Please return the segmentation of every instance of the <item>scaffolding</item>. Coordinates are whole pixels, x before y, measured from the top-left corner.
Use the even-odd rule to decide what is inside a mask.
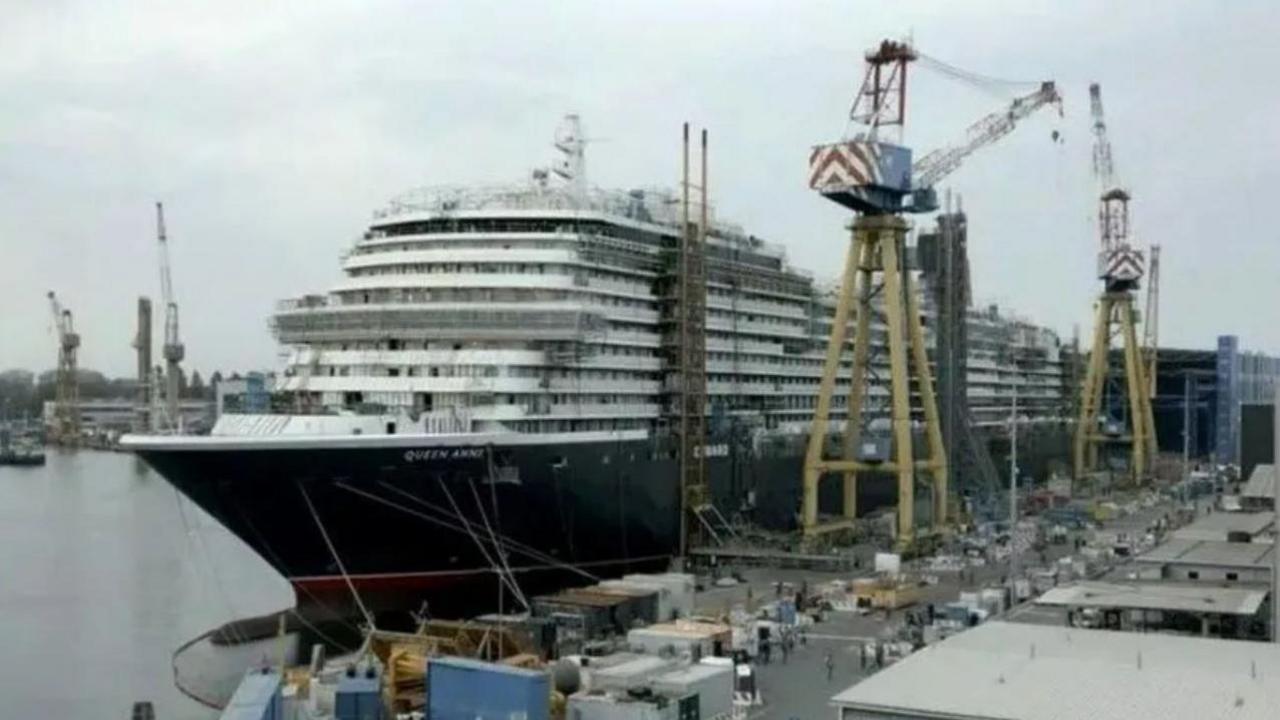
[[[937,321],[934,329],[939,411],[946,458],[957,491],[961,496],[988,497],[999,491],[999,477],[988,446],[988,438],[976,429],[976,421],[968,401],[968,362],[969,352],[968,313],[971,302],[970,266],[967,251],[967,219],[962,211],[952,212],[948,195],[945,212],[937,217],[936,232],[921,235],[917,244],[923,282],[932,295]]]

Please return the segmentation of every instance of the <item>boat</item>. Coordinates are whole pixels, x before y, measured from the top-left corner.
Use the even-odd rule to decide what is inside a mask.
[[[41,466],[45,464],[46,458],[43,448],[39,443],[32,439],[22,435],[14,436],[9,428],[0,426],[0,465],[23,466]]]
[[[272,392],[245,399],[241,413],[220,416],[209,436],[126,436],[120,441],[286,576],[302,603],[404,607],[447,602],[471,611],[525,594],[555,590],[569,581],[664,569],[678,549],[680,510],[676,449],[670,430],[676,377],[671,294],[680,213],[676,193],[654,187],[615,191],[587,187],[584,136],[577,117],[569,115],[555,136],[558,162],[513,185],[425,188],[402,194],[383,207],[342,259],[343,278],[327,293],[280,301],[270,325],[289,356]],[[778,529],[795,528],[804,449],[834,311],[833,288],[790,264],[782,247],[750,234],[708,208],[706,359],[709,405],[706,457],[712,502],[723,517]],[[1065,389],[1056,335],[988,308],[971,312],[975,353],[968,375],[970,403],[978,424],[1002,422],[1005,384],[1020,377],[1023,412],[1056,418]],[[1042,343],[1047,360],[1035,369],[1001,364],[997,344]],[[868,511],[895,502],[892,479],[870,477],[859,484],[859,507]],[[868,402],[888,417],[882,389],[872,388]],[[838,488],[830,487],[823,504],[838,508]],[[991,335],[1006,324],[1026,332]],[[839,428],[844,407],[838,402],[832,414]]]

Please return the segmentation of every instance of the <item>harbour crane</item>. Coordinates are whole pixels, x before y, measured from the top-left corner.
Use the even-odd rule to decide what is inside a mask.
[[[58,341],[58,361],[55,377],[55,408],[53,432],[55,441],[61,444],[76,444],[80,436],[80,417],[77,355],[81,337],[74,330],[73,316],[70,310],[63,307],[52,290],[46,294],[49,300]]]
[[[917,60],[943,73],[981,85],[1030,85],[997,80],[967,72],[923,55],[908,43],[886,40],[865,54],[867,66],[863,82],[849,112],[849,120],[864,127],[854,138],[812,148],[809,160],[809,188],[859,214],[854,220],[804,464],[801,524],[806,537],[849,527],[856,516],[857,474],[875,472],[896,475],[898,488],[897,539],[900,547],[914,544],[914,503],[916,472],[921,471],[932,477],[932,516],[935,530],[946,526],[948,509],[948,465],[913,273],[906,271],[906,223],[901,214],[930,212],[939,208],[934,185],[960,166],[964,159],[1012,131],[1018,122],[1043,107],[1062,103],[1054,82],[1035,83],[1035,90],[970,126],[963,140],[926,155],[913,165],[911,148],[881,140],[880,129],[905,126],[907,68]],[[862,437],[865,397],[871,395],[868,361],[874,298],[882,298],[890,369],[890,437],[886,443]],[[847,413],[839,457],[828,457],[826,449],[833,395],[851,320],[856,320]],[[818,523],[819,482],[829,473],[842,476],[842,520]],[[927,451],[919,458],[913,449],[912,386],[909,365],[914,368]]]
[[[144,296],[137,299],[137,323],[136,332],[132,345],[136,352],[136,371],[138,384],[134,420],[134,428],[137,433],[156,430],[153,424],[151,363],[152,357],[152,306],[150,298]]]
[[[1129,473],[1133,482],[1141,482],[1148,473],[1157,451],[1152,400],[1154,379],[1147,376],[1155,371],[1155,347],[1142,348],[1137,331],[1138,317],[1135,295],[1146,272],[1144,253],[1130,244],[1129,193],[1117,180],[1099,84],[1089,85],[1094,138],[1092,167],[1100,189],[1098,220],[1100,247],[1097,258],[1097,276],[1103,283],[1103,290],[1095,304],[1094,333],[1079,404],[1074,445],[1074,468],[1077,481],[1086,481],[1100,466],[1102,448],[1118,444],[1130,446]],[[1111,346],[1114,338],[1119,335],[1123,360],[1124,393],[1128,403],[1126,418],[1116,418],[1106,402],[1105,390],[1112,375]],[[1147,309],[1153,313],[1158,291],[1152,279]],[[1145,333],[1150,343],[1155,343],[1154,315]],[[1158,254],[1152,254],[1152,273],[1157,272]]]
[[[181,419],[179,398],[181,369],[180,364],[184,358],[185,349],[179,338],[179,311],[173,292],[169,251],[163,204],[156,201],[157,234],[159,249],[159,261],[162,297],[165,307],[164,342],[162,349],[162,354],[165,361],[165,377],[166,383],[164,412],[168,430],[177,432],[181,430]]]

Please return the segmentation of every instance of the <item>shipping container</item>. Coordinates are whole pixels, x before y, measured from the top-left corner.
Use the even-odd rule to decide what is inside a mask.
[[[654,574],[633,574],[625,575],[622,580],[661,584],[670,591],[670,603],[672,619],[691,617],[694,613],[694,606],[696,586],[696,579],[693,575],[685,573],[656,573]]]
[[[676,697],[691,694],[698,696],[700,719],[709,720],[730,714],[732,709],[734,686],[734,674],[732,666],[724,666],[701,664],[695,664],[655,677],[652,683],[653,692]]]
[[[456,657],[433,657],[428,660],[426,672],[427,717],[431,720],[511,720],[514,716],[526,720],[549,720],[550,682],[547,672],[526,669]]]
[[[589,687],[593,692],[607,691],[621,693],[639,688],[647,687],[651,679],[670,670],[673,665],[671,661],[653,656],[638,656],[633,659],[608,667],[595,669],[590,672],[588,681]]]
[[[672,620],[676,617],[672,601],[672,591],[669,586],[653,580],[607,580],[600,583],[600,587],[608,589],[621,588],[646,590],[656,594],[656,618],[651,622],[664,622]]]
[[[587,589],[588,591],[625,597],[628,601],[624,611],[620,613],[628,622],[628,629],[637,625],[648,625],[659,621],[659,592],[662,588],[645,588],[622,581],[623,585],[602,583]]]
[[[611,695],[579,693],[568,697],[566,720],[679,720],[678,716],[679,706],[664,697],[654,696],[640,698],[622,697]]]
[[[564,590],[558,594],[536,597],[533,602],[533,615],[540,617],[550,617],[556,620],[556,624],[561,627],[573,624],[564,622],[564,618],[579,618],[584,641],[625,633],[631,627],[634,616],[639,610],[633,598],[624,595],[612,594],[586,588]]]
[[[678,656],[686,656],[694,660],[709,656],[726,654],[733,648],[733,630],[730,626],[686,621],[658,624],[630,631],[627,636],[629,647],[639,651],[655,654],[671,653]]]
[[[543,659],[551,659],[556,655],[557,633],[557,624],[551,617],[537,617],[527,613],[519,614],[489,614],[476,617],[477,622],[518,632]]]

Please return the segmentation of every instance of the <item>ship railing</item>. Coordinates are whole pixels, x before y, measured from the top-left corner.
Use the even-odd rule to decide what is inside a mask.
[[[425,431],[429,434],[458,434],[470,432],[472,427],[472,417],[470,412],[463,408],[447,408],[423,413],[421,420]]]
[[[382,306],[357,306],[286,312],[273,316],[270,327],[281,342],[288,343],[327,340],[373,340],[390,337],[419,338],[499,338],[553,340],[572,340],[607,331],[607,322],[601,313],[572,309],[464,309],[450,308],[434,309],[427,307],[401,308]]]
[[[478,210],[541,210],[592,211],[657,225],[673,227],[678,225],[680,214],[679,197],[670,189],[647,187],[623,191],[593,188],[579,194],[565,188],[532,182],[525,184],[516,184],[473,186],[432,186],[412,189],[395,197],[383,208],[373,213],[376,221],[393,219],[399,216],[426,213],[439,215]],[[707,213],[712,233],[727,241],[744,243],[760,251],[769,249],[763,241],[747,235],[740,225],[715,219],[715,207],[708,204]],[[697,203],[691,203],[691,217],[699,217],[701,210]]]

